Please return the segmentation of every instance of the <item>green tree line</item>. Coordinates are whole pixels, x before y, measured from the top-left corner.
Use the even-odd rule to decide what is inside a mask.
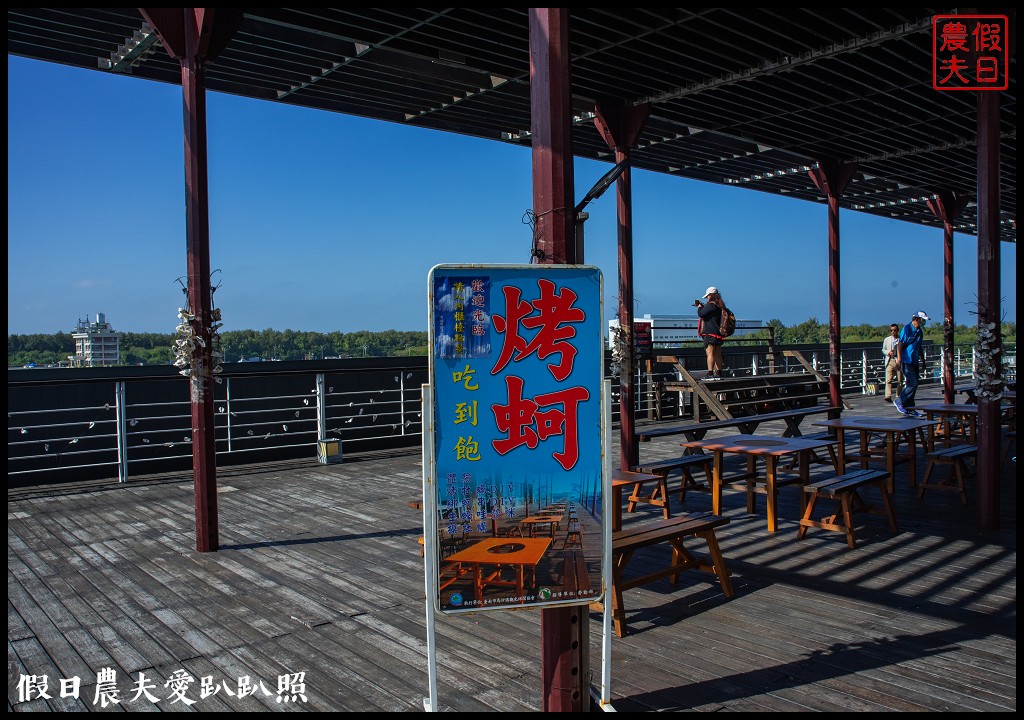
[[[349,333],[336,332],[327,333],[266,329],[261,331],[247,330],[225,332],[220,335],[226,363],[256,358],[264,360],[296,360],[328,358],[410,356],[427,355],[427,333],[423,331],[360,331]],[[59,332],[54,334],[12,334],[8,336],[8,366],[22,366],[28,364],[51,365],[67,361],[68,356],[74,354],[74,339],[70,333]],[[124,332],[120,338],[121,365],[159,365],[172,363],[175,334]],[[773,328],[776,345],[828,344],[828,325],[813,318],[789,328],[776,318],[766,324]],[[865,324],[841,328],[841,343],[880,342],[888,335],[888,325],[873,326]],[[976,326],[956,325],[954,332],[954,344],[974,344],[977,332]],[[927,323],[924,333],[926,341],[942,344],[943,338],[942,324]],[[1016,343],[1015,321],[1001,324],[1004,342]],[[736,338],[737,342],[765,340],[769,336],[767,330]]]
[[[775,342],[780,345],[824,344],[829,342],[829,324],[820,322],[815,318],[811,318],[806,321],[788,328],[779,319],[771,319],[766,324],[774,329]],[[877,341],[880,347],[883,339],[889,336],[889,324],[881,325],[871,325],[865,324],[841,327],[840,343],[856,343]],[[972,344],[977,341],[977,325],[955,325],[953,339],[954,345]],[[943,342],[944,327],[941,322],[932,321],[926,324],[923,332],[925,341],[939,344]],[[1003,322],[1001,328],[1004,343],[1016,343],[1016,322]],[[767,331],[744,337],[759,338],[767,338]]]
[[[257,358],[263,360],[296,360],[330,358],[427,355],[427,333],[423,331],[359,331],[351,333],[332,332],[326,333],[266,329],[261,331],[247,330],[221,332],[221,346],[227,363]],[[30,363],[49,365],[65,362],[76,351],[72,334],[60,332],[53,334],[13,334],[8,336],[8,366],[22,366]],[[140,333],[124,332],[120,338],[120,362],[125,365],[148,365],[171,364],[174,358],[173,345],[178,336],[173,333]]]

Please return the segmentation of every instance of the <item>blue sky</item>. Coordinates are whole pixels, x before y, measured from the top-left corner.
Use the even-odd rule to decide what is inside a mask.
[[[211,260],[225,330],[264,329],[310,331],[427,330],[429,269],[439,263],[528,263],[531,230],[522,220],[531,203],[531,157],[529,148],[209,92],[208,113]],[[184,298],[176,279],[186,274],[182,108],[180,87],[8,56],[8,333],[71,332],[77,320],[101,312],[118,331],[172,333]],[[706,184],[639,170],[633,172],[634,284],[636,314],[691,314],[693,299],[715,284],[739,319],[780,320],[787,325],[828,318],[826,206],[743,189]],[[904,321],[917,309],[942,317],[942,230],[845,211],[841,213],[841,321],[844,325]],[[604,271],[606,320],[615,316],[617,284],[615,202],[611,190],[588,206],[586,261]],[[958,324],[973,324],[977,290],[977,242],[974,236],[955,235],[954,310]],[[1001,244],[1003,313],[1006,320],[1016,321],[1016,245]],[[575,168],[576,197],[580,199],[611,165],[577,158]]]

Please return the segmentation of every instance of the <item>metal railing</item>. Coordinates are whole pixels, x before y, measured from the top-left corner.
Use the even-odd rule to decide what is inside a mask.
[[[188,470],[192,460],[191,406],[188,382],[170,369],[103,368],[100,378],[86,370],[15,370],[9,372],[8,415],[8,482],[36,483],[117,476],[122,482],[132,475]],[[428,380],[426,357],[309,362],[273,363],[227,365],[214,388],[214,428],[217,463],[223,465],[316,457],[319,440],[338,440],[345,453],[420,446],[422,429],[421,385]],[[843,394],[867,393],[884,386],[884,364],[879,347],[844,347],[840,363]],[[657,381],[678,378],[675,372],[641,364],[633,378],[638,420],[685,412],[679,402],[668,397],[672,407],[655,410]],[[726,351],[726,363],[738,374],[756,375],[771,372],[767,347],[737,347]],[[959,379],[973,376],[974,347],[967,345],[954,347],[954,372]],[[941,381],[941,347],[926,344],[926,382]],[[803,348],[799,351],[817,372],[828,377],[828,348]],[[775,372],[805,372],[798,359],[778,355]],[[682,349],[688,367],[699,369],[705,365],[701,348]],[[1003,353],[1007,379],[1015,379],[1016,347],[1010,344]],[[619,422],[618,381],[613,380],[613,422]]]
[[[117,477],[122,482],[131,475],[185,469],[192,465],[192,425],[189,383],[181,377],[127,377],[106,382],[34,382],[9,393],[8,480],[21,478],[74,479],[88,469],[87,477]],[[298,457],[315,457],[318,442],[328,438],[342,441],[346,450],[358,451],[419,445],[421,432],[421,386],[426,376],[425,357],[410,365],[352,371],[272,373],[273,363],[263,374],[223,375],[214,386],[214,439],[218,465]],[[76,396],[88,396],[92,402],[74,402]]]
[[[885,362],[878,343],[843,346],[840,358],[840,389],[843,394],[871,394],[883,392],[885,383]],[[662,403],[669,403],[658,411],[657,405],[659,395],[654,388],[661,381],[673,381],[682,379],[670,365],[651,362],[650,372],[646,363],[640,363],[633,376],[637,417],[650,419],[682,413],[677,392],[661,396]],[[772,372],[790,373],[807,371],[799,359],[785,354],[781,348],[775,353],[774,362],[767,347],[758,345],[727,347],[724,356],[727,367],[737,375],[760,375]],[[953,347],[953,372],[958,381],[973,378],[975,363],[975,347],[964,343]],[[934,344],[924,344],[924,372],[923,383],[942,382],[944,370],[941,360],[942,348]],[[824,378],[831,375],[828,347],[801,346],[794,349]],[[678,355],[689,369],[700,370],[707,367],[703,348],[654,349],[654,355]],[[1006,344],[1004,348],[1005,378],[1015,380],[1016,344]],[[618,422],[619,413],[618,380],[613,382],[613,421]]]

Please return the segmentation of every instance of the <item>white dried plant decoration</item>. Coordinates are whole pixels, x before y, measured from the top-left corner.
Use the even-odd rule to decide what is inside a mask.
[[[621,325],[615,327],[610,331],[612,336],[612,360],[610,370],[612,377],[619,378],[624,374],[628,376],[631,371],[629,365],[631,361],[630,353],[629,334]]]
[[[1002,349],[996,323],[981,323],[978,327],[978,338],[976,356],[975,378],[977,386],[976,395],[992,400],[999,400],[1002,396],[1004,385],[1002,374]]]
[[[178,309],[179,324],[175,327],[178,337],[174,343],[174,365],[179,368],[179,373],[185,377],[199,378],[202,356],[202,350],[206,348],[206,342],[201,335],[196,333],[196,316],[191,312],[186,300],[186,307]],[[222,372],[223,354],[219,328],[223,326],[221,310],[216,307],[211,307],[211,326],[205,329],[209,332],[212,373],[217,376]],[[183,291],[188,297],[188,289],[179,277],[178,282],[182,284]],[[214,292],[218,288],[214,287],[211,292],[211,306]]]
[[[1002,359],[1003,351],[999,325],[994,322],[979,322],[975,361],[975,371],[976,395],[990,400],[1001,400],[1005,385],[1003,377]],[[981,317],[981,312],[977,313]]]

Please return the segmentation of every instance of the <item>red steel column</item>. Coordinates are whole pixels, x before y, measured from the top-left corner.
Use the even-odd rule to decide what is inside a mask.
[[[978,182],[977,205],[978,247],[978,344],[980,373],[976,373],[978,408],[978,443],[977,466],[979,523],[982,531],[999,530],[1000,425],[1000,405],[1003,386],[1000,285],[1000,200],[999,91],[978,91],[977,96],[977,162]]]
[[[531,131],[535,227],[534,232],[534,263],[576,263],[575,239],[573,150],[571,141],[572,119],[568,8],[530,8]]]
[[[212,306],[210,275],[207,141],[206,124],[205,62],[197,53],[202,16],[190,18],[191,10],[186,8],[185,28],[186,54],[182,61],[182,86],[184,98],[187,262],[189,303],[196,320],[192,322],[197,339],[202,338],[190,379],[197,550],[202,552],[219,550],[219,534],[217,508],[216,467],[211,346]]]
[[[570,57],[567,8],[530,8],[531,125],[535,227],[534,232],[533,262],[547,264],[576,262],[575,237],[573,156],[571,140],[571,98]],[[541,610],[542,674],[542,711],[578,712],[589,709],[588,627],[589,613],[586,605],[567,608],[545,608]]]
[[[820,191],[826,195],[828,204],[828,225],[829,309],[830,368],[829,385],[831,406],[842,407],[841,384],[840,298],[839,199],[857,168],[857,163],[843,163],[833,160],[819,161],[819,167],[808,172],[810,177]]]
[[[943,368],[943,385],[944,401],[948,404],[955,403],[953,357],[953,346],[955,323],[953,305],[954,291],[953,224],[966,205],[966,199],[953,192],[938,192],[936,199],[926,202],[929,208],[943,224],[944,234],[944,313],[945,322],[944,329],[942,364]]]
[[[633,329],[634,311],[633,280],[631,172],[628,164],[616,182],[618,257],[618,316],[620,327],[626,331],[626,362],[620,377],[620,468],[627,471],[639,462],[634,416],[636,400],[633,376],[635,369]],[[631,150],[636,144],[650,113],[649,103],[638,106],[598,102],[596,106],[595,126],[608,146],[614,150],[616,164],[629,158]]]
[[[196,548],[200,553],[219,550],[217,502],[212,347],[212,298],[210,276],[205,74],[205,63],[222,48],[241,22],[241,14],[235,11],[219,11],[203,8],[139,8],[143,18],[153,26],[169,54],[180,62],[184,112],[184,143],[187,266],[189,310],[196,317],[191,323],[197,342],[190,378],[194,491],[196,519]]]

